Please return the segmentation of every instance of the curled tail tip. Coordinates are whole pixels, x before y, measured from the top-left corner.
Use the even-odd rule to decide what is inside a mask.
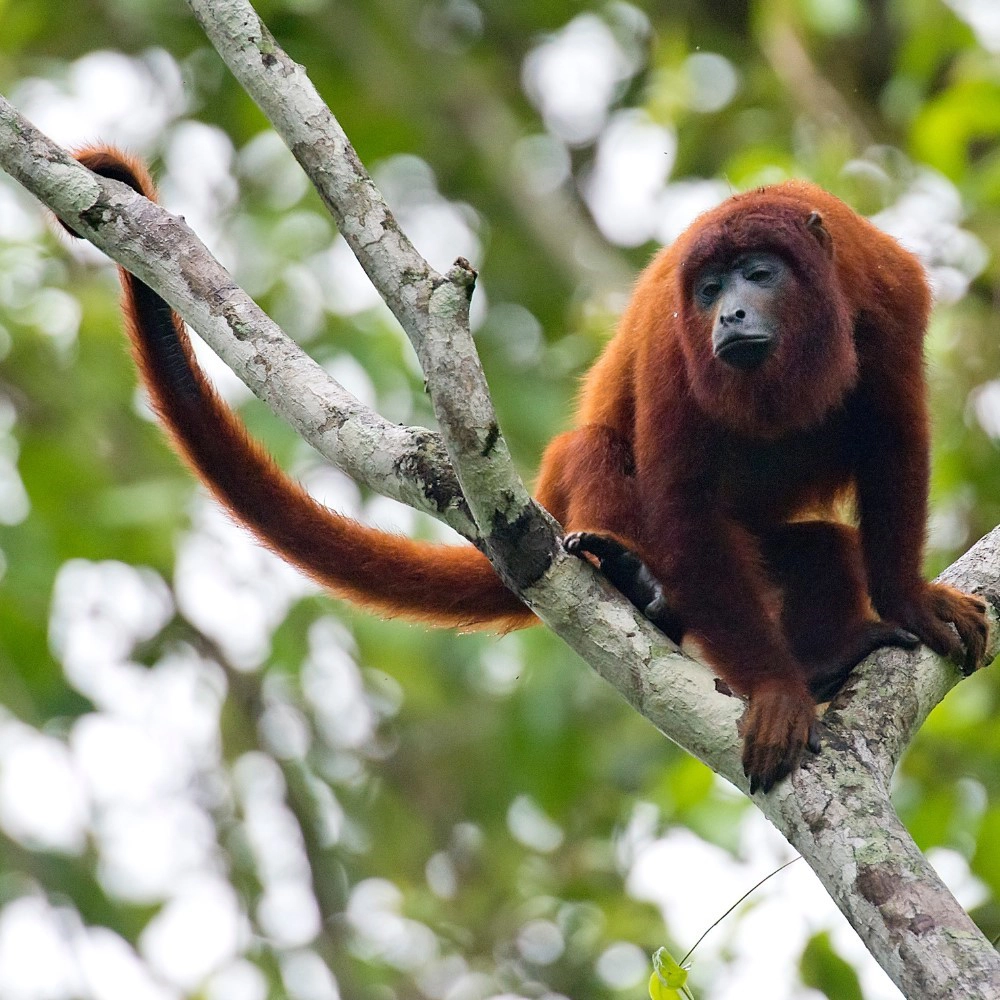
[[[157,196],[156,187],[146,165],[142,159],[128,152],[112,146],[103,144],[84,147],[73,152],[73,157],[81,164],[100,176],[120,181],[154,202]],[[59,222],[70,235],[80,239],[79,234],[64,222]]]
[[[84,147],[74,151],[72,155],[79,163],[98,175],[122,182],[147,198],[154,201],[157,197],[156,188],[148,169],[143,160],[129,152],[104,144]],[[61,220],[58,220],[61,227],[70,235],[77,239],[82,238],[71,226]]]
[[[73,152],[74,158],[89,169],[102,176],[121,181],[148,197],[155,197],[156,191],[155,186],[146,164],[141,158],[125,150],[110,145],[101,144],[84,147]]]

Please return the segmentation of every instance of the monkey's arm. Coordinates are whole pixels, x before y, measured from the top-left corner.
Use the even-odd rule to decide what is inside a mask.
[[[984,601],[945,585],[925,582],[921,574],[929,481],[929,427],[922,359],[919,349],[897,351],[893,359],[883,357],[880,364],[870,364],[863,382],[867,387],[858,411],[865,431],[857,436],[860,443],[856,473],[857,502],[861,534],[872,602],[881,617],[910,631],[941,656],[962,655],[962,669],[967,675],[979,666],[985,654],[988,631]],[[885,337],[878,346],[884,353]]]
[[[761,568],[760,554],[755,539],[736,523],[722,516],[702,495],[671,500],[661,495],[657,523],[664,526],[660,538],[650,541],[644,553],[655,576],[662,581],[667,602],[683,623],[685,634],[695,640],[712,666],[733,690],[750,698],[742,728],[744,773],[750,778],[751,794],[759,788],[766,791],[797,767],[804,748],[818,749],[814,700],[809,690],[806,675],[781,630],[770,597],[772,589]]]
[[[642,527],[633,449],[626,432],[604,423],[591,423],[556,437],[545,452],[537,486],[537,499],[568,530],[563,542],[567,552],[583,558],[591,555],[604,575],[633,605],[674,641],[680,643],[681,633],[679,622],[666,606],[660,584],[635,552]],[[616,373],[617,385],[608,380],[593,383],[591,391],[603,395],[603,406],[597,407],[591,398],[586,407],[611,421],[631,412],[633,406],[627,397],[629,380]],[[606,357],[599,364],[609,364]]]
[[[683,624],[685,635],[694,638],[709,662],[733,690],[750,698],[742,729],[744,739],[743,764],[752,790],[768,790],[796,767],[804,748],[817,749],[815,706],[802,665],[795,658],[777,620],[772,587],[762,569],[761,551],[753,536],[724,513],[718,485],[722,470],[712,467],[721,450],[710,429],[677,411],[649,417],[655,433],[644,447],[641,424],[636,447],[637,468],[645,526],[641,554],[653,576],[661,582],[667,603]]]

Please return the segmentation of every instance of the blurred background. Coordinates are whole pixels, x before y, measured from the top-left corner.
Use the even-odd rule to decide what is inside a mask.
[[[333,1000],[642,999],[652,950],[666,943],[678,958],[744,890],[793,855],[741,795],[659,736],[558,642],[538,629],[497,639],[380,622],[326,597],[229,523],[170,452],[148,412],[120,333],[115,272],[91,247],[68,247],[36,202],[0,174],[0,995],[7,1000]],[[1000,280],[1000,8],[991,0],[676,0],[654,3],[499,0],[259,0],[259,13],[329,102],[420,250],[440,269],[462,254],[481,270],[473,322],[505,434],[529,481],[546,440],[567,426],[578,381],[609,335],[635,275],[655,249],[729,192],[795,175],[817,180],[893,233],[925,260],[939,302],[927,341],[936,443],[927,572],[935,573],[1000,520],[1000,343],[995,312]],[[152,160],[165,205],[185,218],[283,327],[353,392],[396,422],[433,423],[414,357],[288,153],[209,48],[182,0],[0,0],[0,88],[39,126],[64,145],[114,141]],[[918,842],[990,937],[1000,932],[1000,730],[996,671],[965,681],[933,715],[901,767],[895,801]],[[696,954],[691,980],[698,998],[898,998],[803,863],[782,872],[714,932]],[[442,538],[441,527],[355,487],[279,424],[207,350],[203,361],[257,436],[324,501],[372,524]]]

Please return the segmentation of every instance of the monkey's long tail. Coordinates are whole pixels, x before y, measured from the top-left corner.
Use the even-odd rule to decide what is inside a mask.
[[[266,545],[334,593],[386,615],[406,617],[454,627],[492,626],[502,629],[521,627],[536,620],[524,604],[499,580],[486,557],[470,545],[455,546],[421,543],[364,526],[316,503],[299,484],[285,475],[213,389],[198,365],[183,324],[161,297],[124,269],[119,269],[123,288],[123,307],[133,352],[157,413],[166,425],[176,447],[223,504]],[[117,150],[100,147],[81,151],[76,159],[97,173],[123,182],[154,201],[156,190],[143,163]]]

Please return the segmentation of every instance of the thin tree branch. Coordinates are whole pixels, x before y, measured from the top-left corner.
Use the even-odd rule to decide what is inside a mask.
[[[330,109],[325,105],[303,69],[282,50],[250,3],[227,0],[186,0],[192,12],[229,69],[273,125],[309,177],[336,222],[338,228],[408,335],[416,344],[427,331],[427,302],[439,277],[424,260],[400,228]]]

